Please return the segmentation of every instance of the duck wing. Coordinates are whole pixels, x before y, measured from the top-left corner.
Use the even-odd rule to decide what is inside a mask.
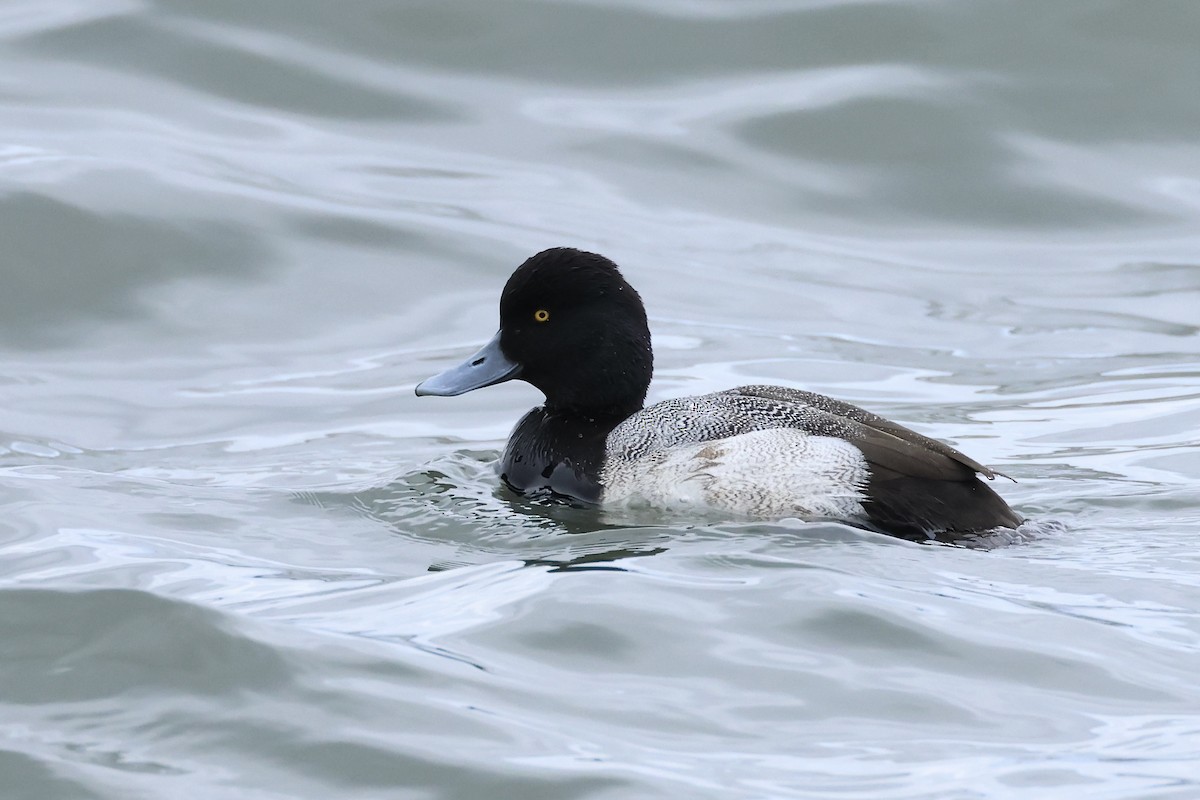
[[[993,480],[999,474],[952,447],[852,405],[819,394],[775,386],[747,386],[727,391],[732,397],[793,407],[803,429],[814,435],[835,435],[847,440],[862,452],[870,471],[864,509],[874,525],[884,531],[907,538],[920,539],[941,534],[970,534],[1000,527],[1015,528],[1024,521],[994,491],[975,476],[979,474]]]
[[[688,445],[695,445],[775,429],[794,429],[815,437],[828,437],[849,443],[862,454],[869,475],[864,490],[863,508],[874,527],[894,535],[921,540],[943,532],[966,534],[998,527],[1016,528],[1023,519],[975,475],[993,478],[999,474],[951,447],[850,404],[826,396],[785,387],[753,385],[710,394],[663,401],[631,416],[617,427],[607,440],[610,460],[632,462]]]
[[[806,409],[799,415],[800,427],[813,434],[825,433],[821,428],[842,429],[825,434],[843,436],[862,449],[870,462],[877,466],[916,476],[952,480],[965,480],[977,472],[992,481],[997,475],[1008,477],[989,468],[950,446],[851,404],[820,394],[784,387],[752,384],[716,394],[759,399]],[[842,419],[848,424],[837,424]],[[877,457],[872,460],[872,450]]]

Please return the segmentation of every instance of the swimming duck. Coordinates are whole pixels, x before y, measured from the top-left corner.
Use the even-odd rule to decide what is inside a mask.
[[[643,406],[654,367],[651,340],[644,304],[613,262],[601,255],[570,248],[552,248],[530,257],[511,275],[500,297],[500,329],[486,345],[463,363],[417,384],[416,395],[452,396],[513,379],[524,380],[545,393],[545,404],[529,411],[514,428],[498,466],[501,479],[518,494],[548,493],[588,503],[637,504],[676,509],[701,508],[752,518],[830,518],[909,539],[951,538],[992,529],[1017,527],[1024,520],[977,476],[994,479],[997,473],[947,445],[850,404],[822,395],[781,386],[754,385]]]

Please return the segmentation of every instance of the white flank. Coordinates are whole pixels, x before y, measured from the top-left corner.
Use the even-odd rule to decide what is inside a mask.
[[[811,517],[850,518],[863,515],[862,503],[869,470],[861,452],[845,439],[810,435],[798,429],[778,428],[750,432],[708,442],[683,444],[631,458],[610,457],[602,476],[605,504],[646,505],[668,509],[703,508],[756,518]]]

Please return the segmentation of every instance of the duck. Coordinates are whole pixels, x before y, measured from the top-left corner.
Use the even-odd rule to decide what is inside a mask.
[[[651,507],[677,511],[704,510],[737,518],[831,520],[909,540],[950,540],[1020,526],[1024,520],[986,483],[1001,475],[952,447],[854,405],[813,392],[776,385],[751,385],[644,405],[653,372],[653,352],[645,305],[614,262],[600,254],[557,246],[530,257],[511,274],[499,298],[500,329],[480,350],[463,362],[417,384],[417,396],[454,396],[511,380],[523,380],[541,391],[546,401],[519,419],[496,466],[501,482],[518,494],[551,497],[582,505]]]

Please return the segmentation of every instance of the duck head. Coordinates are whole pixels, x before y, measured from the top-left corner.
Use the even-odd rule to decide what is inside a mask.
[[[553,248],[534,255],[517,268],[504,287],[500,301],[500,328],[492,339],[465,362],[417,384],[416,395],[453,396],[513,379],[526,381],[545,393],[547,409],[593,417],[627,416],[642,407],[653,370],[653,354],[645,310],[639,294],[626,282],[616,265],[604,256],[571,248]]]

